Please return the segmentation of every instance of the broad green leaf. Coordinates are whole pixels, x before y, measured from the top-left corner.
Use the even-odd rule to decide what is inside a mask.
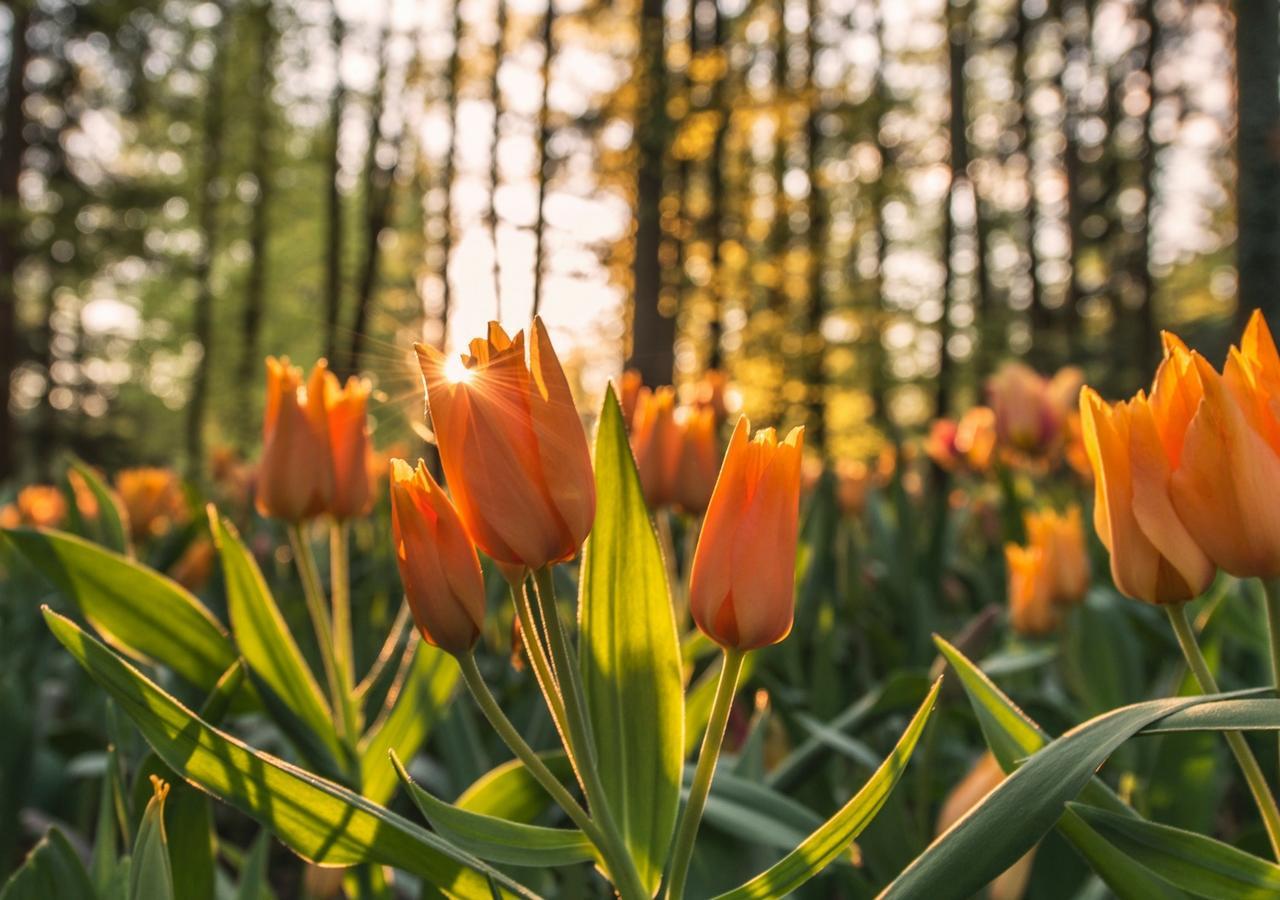
[[[1213,900],[1260,900],[1280,896],[1280,866],[1219,841],[1190,831],[1111,813],[1085,805],[1072,803],[1070,809],[1127,854],[1178,887],[1193,894]]]
[[[105,766],[101,785],[97,818],[93,839],[93,850],[90,862],[90,872],[95,887],[99,893],[105,892],[116,879],[119,866],[119,828],[116,814],[118,797],[120,793],[121,769],[115,745],[108,745]]]
[[[413,653],[413,660],[402,678],[391,685],[390,710],[374,723],[359,744],[362,794],[377,803],[384,803],[394,793],[395,773],[387,762],[387,753],[392,750],[406,758],[411,758],[423,744],[430,730],[441,717],[453,694],[459,677],[459,669],[454,659],[445,652],[426,643],[415,634],[405,652]]]
[[[527,824],[468,811],[436,798],[414,782],[394,751],[390,751],[391,762],[397,775],[419,809],[435,831],[456,845],[485,860],[509,865],[539,867],[562,866],[594,861],[598,857],[590,840],[579,829],[553,828]]]
[[[183,783],[174,783],[165,804],[165,831],[168,841],[168,854],[172,871],[179,874],[183,900],[215,900],[216,852],[212,801],[207,795]]]
[[[80,611],[106,641],[136,661],[162,663],[197,687],[209,690],[238,655],[225,629],[195,596],[173,581],[125,557],[69,534],[47,530],[16,529],[3,532],[12,545],[63,593],[76,603]]]
[[[14,872],[0,890],[0,900],[49,900],[53,898],[95,898],[95,890],[80,859],[63,834],[56,828],[51,828],[35,846],[18,869]]]
[[[457,898],[487,897],[489,878],[516,896],[535,897],[530,891],[446,841],[345,788],[250,747],[205,722],[69,620],[45,608],[45,619],[54,635],[101,686],[117,701],[161,759],[188,781],[261,822],[304,859],[329,867],[371,862],[394,866],[417,875]]]
[[[1100,898],[1115,896],[1123,900],[1187,900],[1188,895],[1166,882],[1100,834],[1069,808],[1056,825],[1057,829],[1087,861],[1102,889],[1093,893]]]
[[[210,507],[210,526],[222,563],[225,580],[228,615],[237,645],[250,670],[320,741],[334,758],[342,758],[342,751],[335,729],[334,718],[315,679],[270,592],[258,566],[229,521],[219,515]]]
[[[494,768],[471,785],[459,796],[454,805],[471,812],[524,823],[531,822],[552,804],[551,797],[518,759],[513,759]],[[550,771],[565,784],[573,782],[573,770],[566,754],[561,751],[538,754]]]
[[[1211,705],[1193,707],[1163,718],[1144,729],[1143,734],[1152,734],[1197,731],[1238,730],[1280,730],[1280,699],[1268,698],[1246,698],[1217,702]],[[1263,688],[1259,692],[1270,692],[1272,688]]]
[[[745,900],[749,898],[770,898],[786,896],[819,873],[838,857],[872,820],[885,803],[905,769],[933,709],[941,680],[933,686],[891,753],[862,788],[845,806],[778,863],[743,885],[720,896],[719,900]]]
[[[154,793],[145,810],[133,849],[129,883],[129,900],[174,900],[174,890],[165,823],[165,803],[169,790],[169,784],[153,775],[152,782]]]
[[[81,476],[98,504],[98,525],[103,544],[110,550],[123,554],[128,554],[130,550],[129,532],[123,519],[123,514],[115,496],[92,468],[76,457],[69,460],[71,468]]]
[[[236,894],[236,900],[272,900],[273,896],[267,878],[271,836],[269,831],[263,830],[255,840],[248,854],[244,857],[240,872],[239,884]]]
[[[595,464],[597,514],[585,547],[580,580],[580,654],[587,709],[595,739],[598,768],[607,799],[643,882],[653,892],[659,887],[673,833],[679,804],[685,726],[681,653],[667,577],[659,543],[645,504],[618,401],[611,389],[607,390],[596,435]]]

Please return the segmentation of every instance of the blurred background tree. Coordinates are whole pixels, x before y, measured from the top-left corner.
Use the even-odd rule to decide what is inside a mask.
[[[651,383],[688,382],[707,367],[730,371],[749,415],[780,424],[808,423],[811,442],[834,456],[870,456],[883,436],[968,404],[998,361],[1015,355],[1046,371],[1071,360],[1113,392],[1139,387],[1159,351],[1158,328],[1172,327],[1219,355],[1238,313],[1259,306],[1280,316],[1280,10],[1275,0],[1226,5],[1205,0],[584,0],[450,0],[142,2],[23,0],[3,4],[3,114],[0,118],[0,379],[10,398],[0,418],[0,477],[35,477],[65,447],[108,467],[128,461],[182,461],[199,473],[213,447],[254,448],[265,354],[329,358],[337,372],[369,371],[377,381],[379,441],[407,435],[422,413],[410,342],[459,343],[496,315],[518,329],[536,308],[555,332],[586,395],[596,395],[626,361]]]

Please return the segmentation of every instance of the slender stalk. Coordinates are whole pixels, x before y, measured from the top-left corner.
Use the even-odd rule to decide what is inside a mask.
[[[1257,805],[1275,857],[1280,860],[1280,811],[1258,763],[1241,731],[1224,731],[1223,735],[1234,755]],[[1193,628],[1187,616],[1184,604],[1168,605],[1166,610],[1175,634],[1192,674],[1202,693],[1219,694],[1218,686],[1198,645]]]
[[[1262,579],[1262,583],[1268,627],[1273,683],[1280,693],[1280,579]]]
[[[305,601],[315,632],[333,713],[337,721],[340,736],[346,739],[350,738],[347,715],[348,703],[341,690],[341,682],[334,653],[334,644],[332,626],[314,555],[300,524],[292,524],[288,530],[291,545],[303,587]]]
[[[725,649],[721,672],[688,798],[676,834],[666,895],[669,900],[682,900],[697,833],[722,745],[729,714],[737,688],[745,655],[741,650]]]
[[[567,746],[569,742],[564,704],[559,685],[552,672],[530,602],[522,584],[512,583],[510,587],[513,602],[520,622],[525,651],[548,706],[554,724],[560,735],[562,743]]]
[[[410,622],[410,611],[407,603],[402,602],[388,635],[372,665],[354,690],[357,699],[363,699],[385,670],[393,657]]]
[[[330,523],[330,568],[332,623],[334,642],[334,656],[344,698],[350,698],[354,690],[355,678],[353,639],[350,608],[349,545],[349,522],[335,520]],[[359,719],[352,717],[353,729],[360,729]]]

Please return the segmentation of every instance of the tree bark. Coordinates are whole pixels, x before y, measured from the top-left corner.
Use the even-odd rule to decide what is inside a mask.
[[[809,94],[809,108],[806,124],[806,151],[808,155],[808,292],[807,328],[808,334],[806,385],[808,400],[807,438],[819,450],[824,449],[826,397],[825,342],[821,330],[825,315],[827,302],[824,279],[826,271],[828,228],[828,214],[821,172],[821,137],[822,95],[814,80],[815,60],[819,46],[818,26],[819,0],[808,0],[806,83]]]
[[[1018,0],[1015,46],[1014,77],[1018,92],[1018,153],[1025,160],[1027,204],[1023,225],[1023,237],[1026,253],[1030,291],[1029,316],[1033,348],[1039,349],[1051,330],[1051,315],[1045,303],[1044,290],[1040,275],[1041,260],[1037,240],[1040,209],[1036,188],[1034,161],[1032,153],[1033,125],[1029,105],[1030,97],[1034,86],[1028,65],[1029,49],[1033,31],[1032,23],[1026,13],[1026,4]]]
[[[1150,266],[1151,225],[1156,186],[1155,182],[1157,146],[1153,128],[1156,99],[1155,63],[1161,47],[1161,34],[1155,0],[1143,0],[1142,17],[1149,30],[1147,51],[1144,62],[1149,102],[1143,117],[1144,151],[1141,161],[1143,208],[1137,242],[1137,252],[1134,264],[1135,274],[1141,288],[1142,302],[1139,312],[1139,344],[1142,356],[1142,371],[1147,372],[1153,371],[1161,356],[1156,286]],[[1280,87],[1273,82],[1273,92],[1280,98]],[[1280,54],[1280,44],[1272,48],[1272,55]],[[1273,248],[1280,253],[1280,244]]]
[[[953,0],[948,5],[948,51],[950,94],[949,132],[950,152],[950,186],[944,200],[942,243],[941,253],[944,270],[943,306],[938,325],[939,339],[939,361],[935,402],[935,417],[945,417],[950,411],[952,364],[948,346],[952,335],[951,313],[954,305],[955,286],[952,259],[957,228],[954,216],[954,205],[957,187],[968,179],[967,171],[969,158],[966,130],[966,92],[965,73],[968,33],[968,10]]]
[[[25,72],[30,53],[27,37],[31,14],[27,1],[9,3],[12,16],[2,135],[0,139],[0,482],[13,474],[15,464],[14,449],[17,439],[17,429],[10,402],[10,386],[19,353],[17,327],[17,274],[25,255],[21,242],[22,216],[18,186],[27,144],[24,134],[25,117],[23,108],[27,95]]]
[[[502,320],[502,306],[501,266],[499,247],[499,231],[500,219],[497,207],[497,194],[499,189],[500,177],[498,154],[501,136],[501,118],[503,110],[502,93],[499,81],[500,70],[505,50],[507,26],[507,8],[505,0],[497,0],[497,33],[493,49],[493,65],[490,87],[490,97],[493,108],[493,119],[490,150],[490,185],[488,215],[488,223],[493,253],[492,273],[495,301],[495,319]]]
[[[448,145],[442,167],[443,196],[441,250],[441,300],[439,348],[443,350],[447,344],[449,315],[452,298],[450,275],[450,263],[453,245],[453,215],[452,192],[456,167],[457,129],[457,104],[459,91],[462,30],[462,18],[456,3],[453,7],[453,43],[446,71],[445,102],[450,132]]]
[[[1272,329],[1280,328],[1280,223],[1280,89],[1280,54],[1276,51],[1280,38],[1280,2],[1276,0],[1236,0],[1236,64],[1238,132],[1237,141],[1238,166],[1237,209],[1238,217],[1237,266],[1239,280],[1237,314],[1241,326],[1254,309],[1262,309]]]
[[[543,59],[541,75],[541,96],[538,118],[537,205],[534,232],[535,245],[534,256],[532,315],[537,316],[541,305],[545,258],[545,203],[550,173],[548,158],[548,148],[551,136],[549,102],[549,93],[554,52],[554,27],[555,15],[554,0],[547,0],[547,7],[542,26]]]
[[[709,347],[708,368],[715,370],[723,367],[723,319],[726,295],[722,254],[725,218],[725,148],[730,110],[725,102],[724,85],[727,74],[727,53],[724,16],[717,1],[709,0],[713,13],[711,52],[725,59],[726,71],[718,71],[709,93],[708,106],[711,112],[720,116],[715,132],[708,164],[708,186],[710,203],[708,237],[710,256],[710,295],[712,306],[709,325],[708,343]]]
[[[331,13],[331,40],[334,57],[334,84],[331,96],[330,121],[329,176],[327,182],[328,215],[326,242],[325,328],[324,353],[328,359],[337,362],[338,329],[341,316],[343,235],[342,226],[342,201],[339,183],[341,172],[341,151],[340,144],[342,120],[345,104],[345,89],[341,74],[341,61],[345,39],[345,24],[338,11],[336,0],[332,0]]]

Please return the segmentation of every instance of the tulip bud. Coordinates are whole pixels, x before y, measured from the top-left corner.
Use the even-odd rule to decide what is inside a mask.
[[[416,345],[443,468],[460,516],[475,543],[498,563],[537,568],[574,557],[590,530],[595,514],[594,479],[586,437],[564,374],[541,319],[534,319],[528,364],[525,360],[523,331],[511,340],[496,322],[490,323],[488,338],[472,340],[469,354],[451,361],[432,346]]]
[[[393,528],[396,557],[409,606],[420,631],[428,642],[454,655],[464,654],[472,648],[480,635],[485,615],[485,589],[478,558],[457,511],[420,460],[415,471],[403,460],[396,459],[391,462],[391,493]]]
[[[638,370],[628,369],[622,373],[619,391],[619,398],[625,426],[629,429],[631,428],[639,395],[643,389],[642,375]]]
[[[1047,567],[1047,554],[1038,546],[1024,547],[1010,543],[1005,549],[1011,624],[1017,633],[1029,636],[1042,636],[1052,633],[1059,625],[1059,614],[1052,601],[1053,579]]]
[[[325,370],[322,365],[315,366],[304,391],[301,370],[289,364],[288,359],[267,358],[267,388],[263,448],[258,477],[256,505],[262,515],[296,523],[323,513],[332,488],[326,418],[323,400]]]
[[[371,387],[367,380],[351,377],[343,387],[332,373],[325,372],[323,402],[326,413],[330,454],[333,469],[332,490],[326,510],[337,519],[344,520],[365,515],[373,505],[372,456],[367,415],[367,402]]]
[[[787,636],[792,624],[803,430],[797,427],[779,444],[774,429],[764,429],[749,441],[747,419],[740,418],[731,438],[708,508],[692,563],[689,606],[699,628],[722,647],[749,650],[775,643]]]
[[[686,408],[677,411],[678,453],[672,486],[672,501],[690,515],[701,515],[706,509],[714,487],[719,465],[719,454],[716,436],[716,414],[712,407]]]
[[[645,500],[650,509],[655,510],[672,503],[677,468],[681,451],[681,434],[675,420],[675,393],[673,387],[665,386],[654,390],[642,389],[637,398],[631,438],[632,447]]]
[[[1040,549],[1044,556],[1044,567],[1051,586],[1050,599],[1057,605],[1074,605],[1083,600],[1089,586],[1090,568],[1085,542],[1080,507],[1072,505],[1063,515],[1050,510],[1028,513],[1024,518],[1030,545]]]

